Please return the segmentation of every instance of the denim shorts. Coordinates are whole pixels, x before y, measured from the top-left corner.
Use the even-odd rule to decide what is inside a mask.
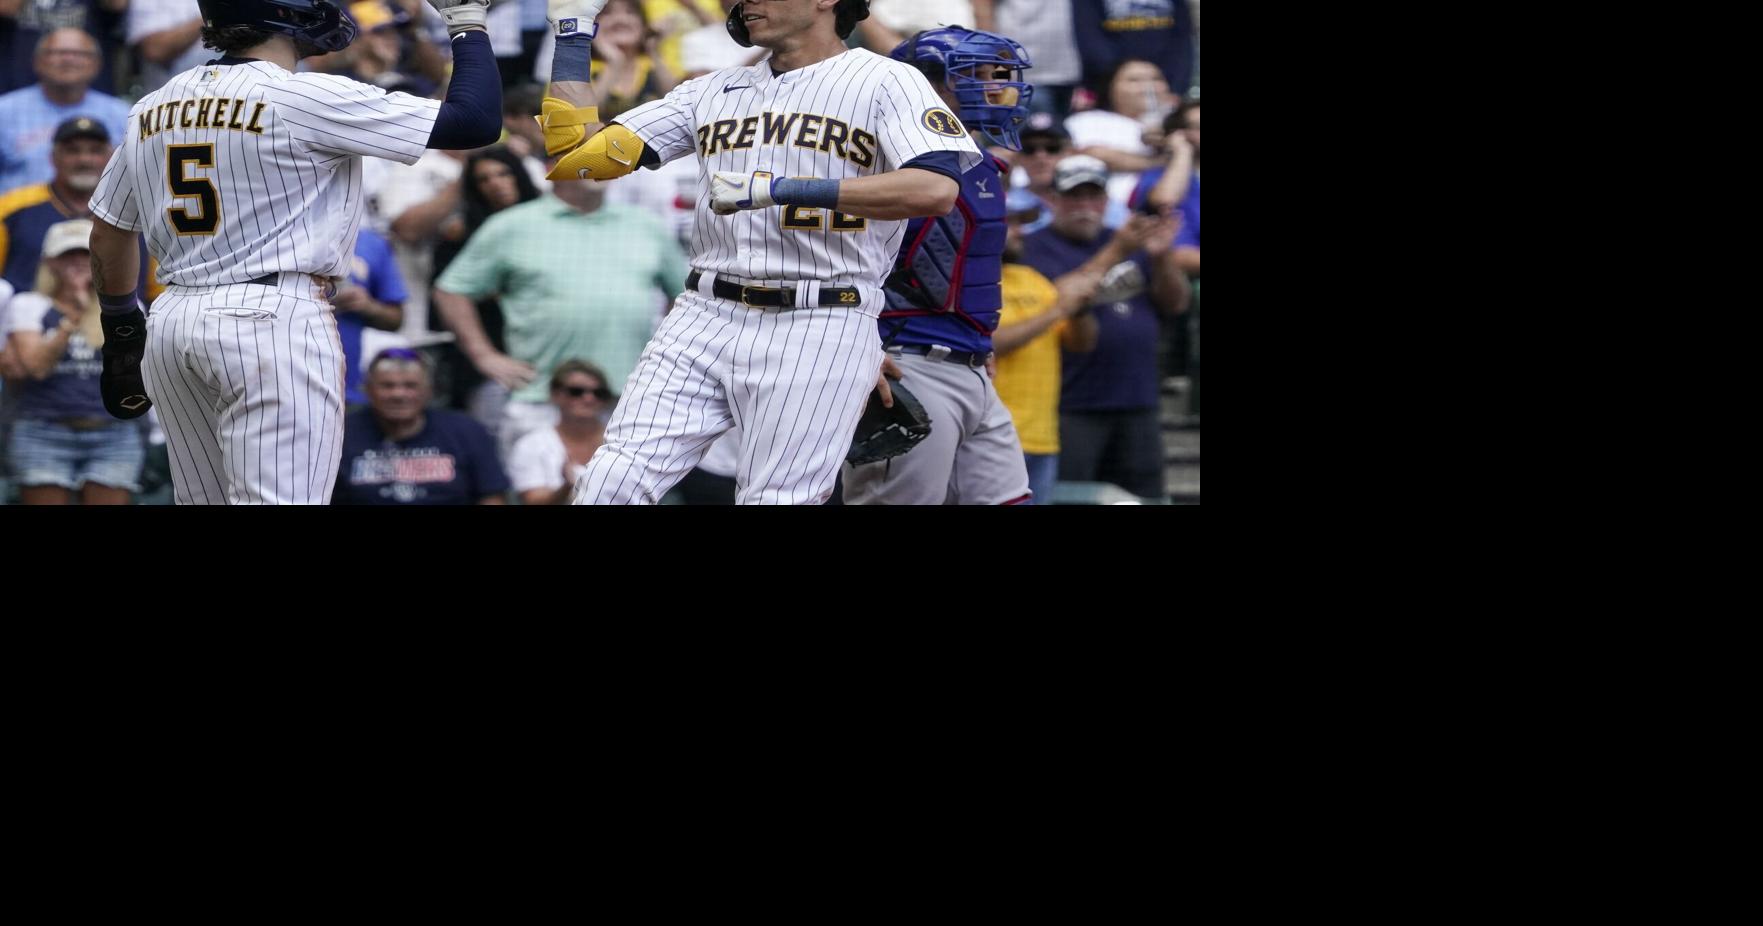
[[[21,418],[14,423],[10,438],[10,458],[13,481],[21,487],[53,485],[76,491],[87,482],[138,493],[145,454],[141,429],[135,422],[118,421],[96,429],[82,430],[46,421]]]

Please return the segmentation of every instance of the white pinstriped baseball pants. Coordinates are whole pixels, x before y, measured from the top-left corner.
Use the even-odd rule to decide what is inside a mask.
[[[860,306],[762,309],[688,290],[680,295],[634,368],[606,430],[606,442],[594,455],[576,485],[574,504],[654,504],[698,463],[715,439],[732,426],[739,428],[736,504],[816,505],[826,503],[881,365],[882,353],[877,327],[879,289]],[[817,298],[817,287],[803,286],[805,298]]]
[[[275,286],[241,284],[210,287],[171,287],[153,304],[143,365],[145,384],[165,429],[176,504],[328,504],[341,458],[344,367],[342,346],[330,305],[316,299],[312,277],[285,273]]]

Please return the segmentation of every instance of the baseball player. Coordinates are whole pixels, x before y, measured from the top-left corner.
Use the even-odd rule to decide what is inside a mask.
[[[549,15],[558,34],[551,93],[543,103],[547,150],[560,157],[551,178],[608,180],[692,154],[700,160],[687,283],[626,383],[603,446],[577,481],[575,503],[655,503],[697,463],[713,440],[734,425],[739,434],[736,501],[741,504],[822,504],[829,496],[883,358],[874,326],[883,304],[882,283],[910,218],[946,213],[957,199],[960,177],[982,157],[967,132],[914,67],[842,43],[868,11],[868,0],[751,0],[733,7],[726,25],[738,44],[767,47],[772,53],[756,65],[723,69],[680,84],[664,98],[632,109],[602,127],[587,80],[592,22],[605,0],[551,0]]]
[[[135,418],[156,404],[166,433],[176,502],[208,504],[327,504],[340,460],[343,412],[343,352],[328,297],[348,270],[363,209],[362,157],[374,156],[413,164],[427,147],[467,149],[493,143],[501,132],[500,82],[484,24],[489,0],[430,0],[453,34],[454,72],[445,102],[424,99],[321,73],[294,73],[300,58],[345,48],[357,30],[334,0],[200,0],[203,42],[223,56],[176,76],[132,107],[126,132],[90,200],[95,221],[90,245],[105,337],[101,386],[108,412],[119,418]],[[145,319],[134,291],[139,259],[136,235],[144,233],[166,290]]]
[[[931,422],[930,434],[901,456],[842,469],[845,504],[1024,504],[1032,500],[1022,449],[1009,411],[996,394],[988,369],[1002,302],[1000,284],[1006,231],[1005,198],[1009,188],[1009,166],[990,155],[963,176],[958,207],[942,217],[912,220],[887,287],[887,304],[879,323],[883,346],[902,371],[901,382],[922,405]],[[1031,63],[1023,46],[1001,35],[954,26],[919,32],[894,49],[890,57],[918,67],[969,129],[982,132],[994,144],[1020,151],[1019,129],[1034,89],[1020,79]]]

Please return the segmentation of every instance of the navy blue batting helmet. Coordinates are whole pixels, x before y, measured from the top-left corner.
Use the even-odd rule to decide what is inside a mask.
[[[341,6],[331,0],[197,0],[205,24],[213,27],[244,26],[275,34],[285,35],[325,53],[338,51],[348,46],[356,36],[357,26],[344,12]]]
[[[981,131],[994,143],[1012,150],[1020,150],[1019,128],[1028,116],[1027,102],[1032,98],[1033,87],[1020,79],[1023,71],[1033,66],[1027,51],[1018,42],[998,34],[953,25],[916,33],[892,51],[890,57],[916,66],[933,80],[938,79],[957,96],[960,117],[970,130]]]

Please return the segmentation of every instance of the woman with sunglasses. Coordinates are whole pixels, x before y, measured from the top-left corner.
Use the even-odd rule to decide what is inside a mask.
[[[550,381],[550,399],[560,410],[560,422],[554,427],[538,429],[517,440],[509,457],[509,469],[513,486],[525,505],[569,505],[575,481],[604,440],[604,430],[616,398],[607,385],[606,375],[596,366],[574,358],[559,365]]]

